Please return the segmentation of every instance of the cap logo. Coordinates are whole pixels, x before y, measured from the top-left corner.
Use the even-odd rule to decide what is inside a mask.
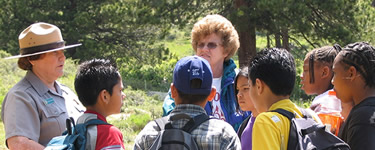
[[[199,72],[200,69],[192,69],[192,75],[195,76],[199,76],[200,75]]]

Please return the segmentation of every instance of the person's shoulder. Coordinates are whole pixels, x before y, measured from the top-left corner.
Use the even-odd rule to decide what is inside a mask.
[[[8,92],[8,93],[17,92],[24,92],[31,87],[33,86],[28,82],[26,81],[28,80],[23,79],[21,80],[14,85]]]
[[[120,129],[115,126],[111,124],[107,124],[109,125],[97,125],[99,126],[103,126],[109,129],[107,130],[109,135],[121,135],[122,137],[122,133]]]
[[[207,135],[214,135],[222,137],[224,139],[232,138],[237,137],[237,134],[233,127],[228,123],[222,120],[214,118],[210,119],[206,122],[201,125],[200,128],[201,131],[207,131]]]
[[[158,133],[160,129],[155,121],[156,120],[152,120],[148,122],[140,132],[139,135],[158,135]]]
[[[265,112],[261,113],[256,117],[255,124],[261,125],[265,125],[267,124],[273,126],[278,126],[289,123],[291,121],[285,116],[283,116],[283,115],[276,112],[271,112],[271,111],[269,112]]]
[[[212,118],[207,121],[208,122],[203,123],[204,126],[203,127],[210,129],[208,130],[213,130],[222,131],[224,128],[225,130],[229,129],[233,130],[235,132],[232,126],[227,122],[219,119],[213,118]]]
[[[348,120],[352,123],[368,124],[369,123],[375,124],[375,106],[373,105],[362,105],[362,106],[355,108],[352,109],[352,112],[350,112],[350,120]]]
[[[74,93],[73,90],[72,90],[67,86],[66,85],[61,83],[57,81],[56,82],[57,84],[63,92],[65,92],[69,94]]]

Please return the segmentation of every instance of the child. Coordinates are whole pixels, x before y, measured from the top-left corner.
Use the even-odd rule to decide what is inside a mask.
[[[236,76],[234,84],[235,86],[235,93],[237,96],[237,100],[238,106],[237,104],[237,109],[241,109],[243,111],[251,111],[251,116],[250,116],[246,119],[244,121],[241,125],[237,134],[240,137],[242,149],[245,150],[251,150],[252,148],[252,130],[254,123],[255,119],[258,114],[257,110],[255,108],[250,96],[249,90],[250,90],[249,86],[248,75],[248,67],[242,67],[239,71],[238,75]]]
[[[277,112],[270,112],[279,108],[280,108],[296,114],[296,118],[301,118],[302,113],[294,103],[289,98],[294,86],[296,75],[295,65],[293,56],[287,51],[283,49],[272,48],[270,49],[266,49],[256,54],[256,55],[251,61],[249,65],[249,73],[250,97],[254,104],[256,109],[260,113],[257,117],[253,126],[252,150],[261,150],[268,149],[266,150],[287,149],[290,126],[290,120]]]
[[[348,45],[339,52],[333,63],[333,68],[334,76],[332,80],[332,83],[339,99],[344,103],[349,103],[354,102],[354,105],[349,114],[343,126],[343,130],[340,130],[339,137],[347,143],[348,143],[351,148],[355,150],[370,149],[375,149],[375,72],[375,48],[369,44],[364,42],[356,42]]]
[[[331,89],[332,91],[333,86],[331,82],[333,76],[332,67],[333,61],[337,54],[339,49],[341,49],[339,45],[332,46],[326,46],[319,48],[313,50],[306,54],[304,61],[303,69],[303,73],[301,75],[301,82],[302,86],[301,89],[304,90],[307,95],[317,95],[312,102],[310,108],[317,113],[324,111],[328,111],[333,109],[328,106],[324,105],[328,105],[326,97]],[[338,105],[337,108],[340,108],[340,102],[338,99],[335,103]]]
[[[76,91],[80,101],[87,109],[85,113],[77,119],[77,123],[83,123],[93,119],[99,119],[106,122],[106,117],[112,114],[120,113],[122,102],[125,97],[123,90],[122,78],[121,77],[116,66],[112,65],[109,60],[99,59],[94,59],[82,63],[79,67],[74,83]],[[119,129],[112,125],[97,125],[95,126],[89,126],[87,130],[87,136],[86,149],[124,149],[122,132]]]
[[[343,121],[342,117],[340,113],[342,109],[341,108],[341,102],[336,96],[335,92],[332,90],[333,86],[331,82],[333,75],[332,68],[333,62],[338,52],[342,48],[336,44],[333,46],[326,46],[319,48],[313,50],[306,54],[304,61],[303,69],[303,73],[301,75],[301,82],[302,86],[301,89],[305,91],[306,94],[311,95],[317,95],[314,99],[311,104],[310,109],[317,113],[322,121],[333,134],[337,135],[340,127]]]
[[[216,95],[216,89],[212,86],[213,78],[210,64],[203,58],[196,56],[189,56],[183,58],[177,62],[173,74],[173,82],[171,85],[171,95],[175,102],[176,106],[168,116],[172,126],[175,128],[182,128],[187,123],[188,118],[178,118],[178,116],[189,116],[189,118],[197,116],[203,114],[207,114],[204,108],[208,100],[210,100]],[[195,140],[199,149],[232,150],[241,148],[240,142],[233,128],[225,121],[217,119],[209,119],[201,124],[190,133]],[[150,121],[137,136],[135,142],[134,149],[139,150],[150,149],[150,148],[158,136],[159,132],[159,128],[155,121]]]

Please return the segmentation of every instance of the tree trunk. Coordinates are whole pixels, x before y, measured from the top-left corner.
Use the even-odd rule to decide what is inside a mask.
[[[255,25],[246,14],[242,16],[237,16],[236,21],[234,23],[239,34],[240,46],[239,50],[238,51],[239,67],[247,66],[249,64],[250,60],[256,53],[256,42]],[[250,1],[240,0],[236,0],[234,1],[235,5],[234,5],[236,10],[241,9],[246,12],[247,11],[242,9],[249,9],[251,5],[250,3],[252,3]]]
[[[283,28],[282,31],[282,43],[283,41],[282,45],[283,43],[283,48],[289,51],[290,51],[289,44],[289,40],[288,29],[287,28]]]
[[[281,38],[279,33],[275,33],[275,40],[276,48],[282,48],[281,41],[281,39],[279,38]]]
[[[271,38],[270,40],[270,34],[268,32],[266,36],[267,38],[267,46],[265,47],[270,48],[270,42]]]

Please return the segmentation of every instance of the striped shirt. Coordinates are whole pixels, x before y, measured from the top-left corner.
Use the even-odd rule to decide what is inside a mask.
[[[239,139],[236,133],[231,125],[224,121],[216,119],[210,119],[199,126],[191,133],[193,138],[195,139],[199,149],[204,150],[234,150],[241,149],[241,144]],[[159,129],[155,121],[150,121],[144,128],[137,136],[135,140],[134,150],[142,150],[149,149],[159,134],[158,129]],[[185,113],[191,117],[194,117],[203,113],[206,113],[204,109],[200,106],[191,104],[180,104],[171,112],[169,116],[173,116],[177,114]],[[181,120],[176,120],[171,123],[174,128],[181,128],[187,123],[188,119],[179,119]]]

